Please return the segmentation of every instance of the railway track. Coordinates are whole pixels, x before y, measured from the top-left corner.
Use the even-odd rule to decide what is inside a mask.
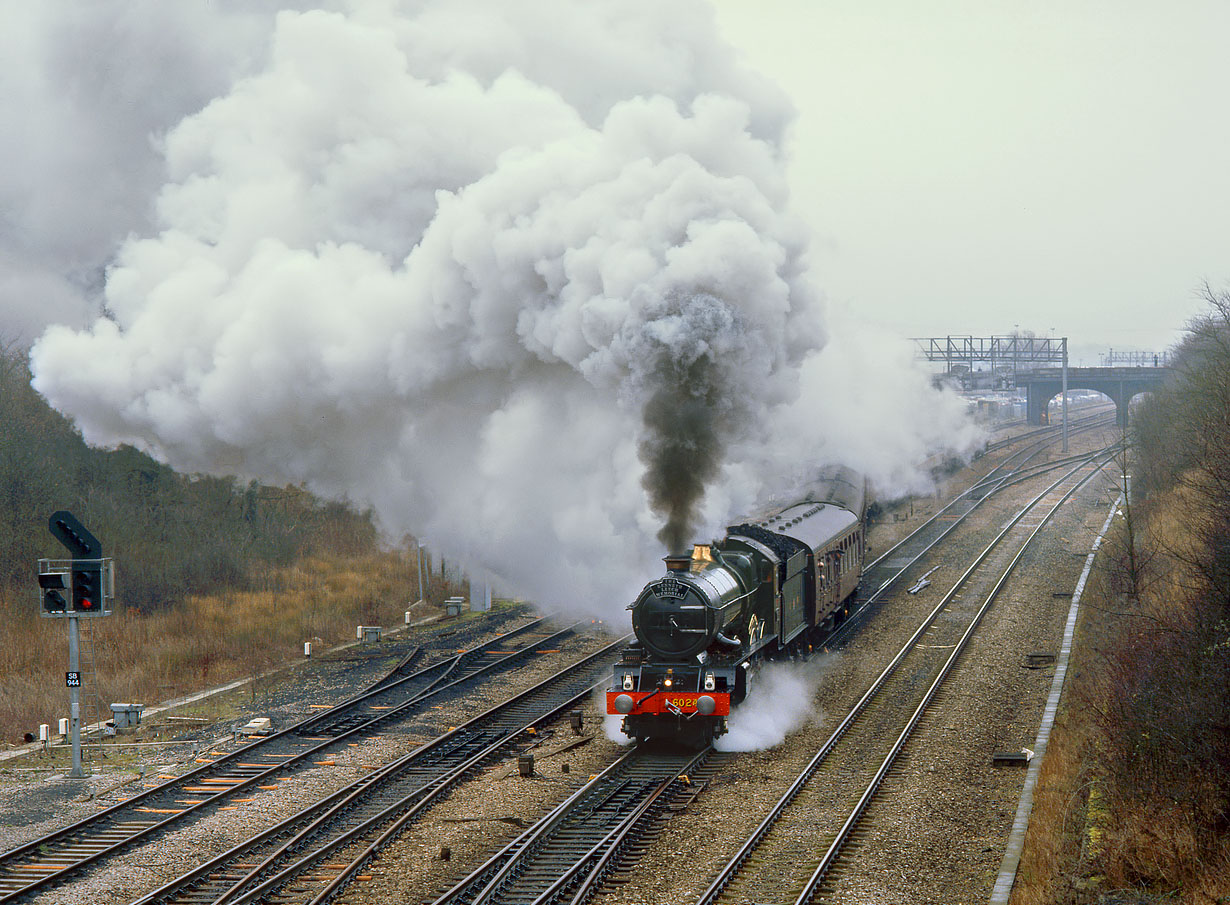
[[[850,604],[851,615],[830,638],[829,645],[839,644],[889,589],[911,574],[918,563],[975,510],[995,494],[1007,487],[1042,475],[1070,464],[1087,461],[1089,455],[1077,455],[1035,465],[1028,464],[1057,440],[1053,433],[1015,452],[958,495],[907,536],[865,567],[860,589]],[[1113,423],[1113,417],[1100,414],[1083,421],[1070,435],[1106,427]]]
[[[655,821],[637,809],[652,809],[662,794],[676,782],[664,774],[655,785],[651,783],[637,797],[625,800],[622,812],[588,817],[581,827],[567,825],[568,814],[587,814],[579,800],[565,803],[454,887],[433,901],[432,905],[459,905],[463,903],[568,903],[580,905],[599,888],[635,876],[635,859],[650,845]],[[1034,466],[1029,462],[1057,440],[1053,428],[1008,458],[942,512],[878,560],[879,581],[863,603],[870,603],[898,581],[919,558],[938,544],[967,515],[1005,486],[1042,475],[1052,470],[1089,461],[1090,456],[1075,456]],[[1092,430],[1112,423],[1105,415],[1086,419],[1072,432]],[[694,775],[702,769],[719,770],[723,762],[710,755],[703,768],[693,763],[684,769]],[[558,847],[544,845],[540,851],[530,851],[536,843],[558,831],[560,838]],[[764,898],[734,898],[735,902],[780,901],[771,885]]]
[[[1042,438],[1052,438],[1062,430],[1062,424],[1050,424],[990,443],[983,449],[983,455],[1010,447],[1021,441]],[[1115,423],[1115,410],[1112,404],[1108,407],[1099,406],[1094,412],[1069,419],[1069,437],[1075,431],[1083,430],[1092,422],[1099,422]],[[1009,427],[1006,423],[1000,427]]]
[[[733,755],[702,752],[696,755],[662,755],[638,747],[443,894],[432,901],[432,905],[494,905],[499,902],[520,905],[580,905],[601,888],[635,876],[637,856],[649,848],[660,816],[684,787],[679,778],[686,773],[692,781],[686,788],[703,789],[710,774],[719,772]],[[970,505],[948,515],[956,522],[1003,486],[1043,474],[1058,467],[1084,465],[1095,457],[1076,456],[1057,462],[1029,468],[1005,466],[971,494]],[[768,888],[732,897],[732,902],[777,901],[774,888],[780,877],[774,868]],[[935,531],[913,538],[920,551],[908,561],[912,564],[922,552],[935,546],[951,528],[951,521]],[[781,857],[798,859],[806,844],[765,859],[772,865]],[[1054,438],[1022,451],[1020,458],[1027,460]]]
[[[681,794],[677,772],[687,773],[693,780],[706,771],[718,772],[731,755],[705,753],[699,760],[681,768],[677,765],[652,766],[654,780],[642,783],[633,796],[628,787],[620,787],[626,796],[605,809],[591,807],[586,794],[600,801],[610,792],[610,777],[617,765],[542,820],[434,901],[431,905],[459,905],[473,903],[568,903],[580,905],[601,888],[635,876],[637,857],[651,846],[658,816],[671,807],[669,796]],[[1033,467],[1025,464],[1056,439],[1052,434],[1018,453],[970,492],[969,506],[959,507],[930,536],[913,538],[921,549],[930,549],[942,539],[953,525],[1002,487],[1046,473],[1053,469],[1089,460],[1081,455]],[[1107,423],[1104,419],[1090,419],[1082,429],[1092,429]],[[707,784],[703,782],[687,787],[694,790]],[[898,569],[892,577],[898,579],[905,569]],[[778,901],[771,896],[762,901]]]
[[[718,772],[731,755],[703,753],[685,766],[668,761],[632,761],[633,754],[627,755],[595,781],[437,899],[431,905],[465,905],[583,903],[601,887],[635,875],[636,856],[648,847],[654,831],[653,811],[662,812],[661,798],[679,789],[677,773],[688,773],[693,779],[704,771]],[[912,551],[904,542],[880,560],[886,576],[872,596],[879,595],[975,508],[1003,487],[1066,466],[1082,466],[1094,457],[1076,456],[1037,466],[1025,465],[1056,438],[1052,435],[1036,442],[1009,459],[967,493],[965,500],[949,508],[947,518],[933,519],[928,530],[911,534]],[[649,771],[641,783],[621,784],[620,770],[632,762]],[[731,899],[735,902],[778,901],[771,883],[769,889]],[[1106,424],[1105,419],[1089,419],[1082,429],[1092,429]],[[593,807],[592,801],[606,802],[607,808]],[[910,554],[905,563],[898,562],[904,550]]]
[[[359,695],[277,733],[230,752],[206,751],[198,759],[202,765],[180,776],[172,777],[92,816],[0,854],[0,903],[16,902],[82,874],[92,866],[162,832],[208,813],[241,794],[250,799],[276,787],[270,784],[296,768],[311,766],[350,740],[367,737],[417,713],[428,699],[516,665],[535,652],[556,645],[575,632],[575,626],[558,630],[545,619],[538,620],[405,675],[397,675],[407,668],[405,659],[386,677]]]
[[[633,860],[652,842],[655,825],[676,799],[704,788],[712,774],[728,763],[732,755],[715,753],[711,747],[699,752],[664,751],[643,744],[629,751],[573,795],[438,898],[431,905],[551,905],[556,902],[581,905],[626,855]]]
[[[414,670],[411,657],[355,698],[261,742],[216,758],[186,776],[172,780],[84,821],[0,856],[0,903],[15,901],[78,876],[91,865],[243,793],[251,794],[272,775],[326,754],[330,746],[408,715],[418,702],[482,671],[505,667],[561,637],[544,634],[511,651],[512,632],[491,645],[475,647],[453,660]],[[530,723],[523,713],[520,728],[489,730],[461,727],[307,810],[140,900],[141,904],[164,903],[326,902],[336,895],[398,832],[473,771],[514,750]],[[608,809],[620,822],[609,824],[600,838],[570,852],[553,849],[556,840],[580,836],[559,813],[557,826],[508,856],[483,884],[439,901],[582,901],[602,879],[619,875],[624,861],[645,845],[644,829],[673,797],[692,789],[676,777],[660,778],[653,792],[624,797],[624,810]],[[868,568],[866,584],[873,589],[859,609],[876,599],[981,502],[1005,486],[1079,458],[1032,467],[1027,464],[1055,435],[1020,450]],[[537,876],[537,893],[518,892],[521,877]],[[1075,431],[1100,427],[1106,419],[1090,418]],[[680,771],[692,775],[708,767],[693,764]],[[606,678],[610,662],[599,668],[597,684]],[[546,827],[554,818],[550,814],[537,827]],[[533,635],[532,625],[518,631]]]
[[[859,821],[917,725],[1034,537],[1067,499],[1098,473],[1111,455],[1104,451],[1069,469],[1023,508],[986,548],[929,615],[874,682],[700,898],[697,905],[787,900],[803,905],[824,894],[824,884],[845,845],[858,830]]]
[[[1023,433],[989,445],[983,453],[998,451],[1011,447],[1023,441],[1029,441],[1025,447],[1011,454],[978,482],[974,486],[990,481],[1023,467],[1041,451],[1055,445],[1060,439],[1060,428],[1053,425]],[[1072,420],[1069,426],[1069,438],[1094,430],[1113,426],[1115,422],[1114,411],[1095,412]]]
[[[381,849],[463,780],[536,739],[531,731],[584,700],[607,676],[627,636],[616,641],[366,777],[342,789],[138,900],[139,905],[199,905],[205,903],[240,905],[261,902],[325,902],[336,896]]]

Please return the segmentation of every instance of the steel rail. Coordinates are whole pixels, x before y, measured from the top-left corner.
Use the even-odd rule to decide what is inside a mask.
[[[338,718],[374,696],[400,686],[408,679],[422,674],[436,667],[441,667],[440,674],[402,703],[386,713],[356,725],[361,728],[400,714],[405,710],[416,706],[425,699],[477,675],[511,666],[545,644],[555,642],[575,632],[579,622],[544,637],[515,651],[498,652],[492,648],[506,646],[508,641],[529,633],[540,626],[546,625],[551,617],[543,617],[526,625],[468,649],[403,679],[367,690],[349,701],[302,721],[291,728],[298,735],[326,733],[337,724]],[[348,736],[349,731],[335,735],[335,739]],[[497,654],[497,659],[486,661],[482,658]]]
[[[337,714],[363,706],[376,695],[384,695],[407,682],[437,672],[450,673],[460,662],[473,660],[514,638],[530,633],[547,620],[539,619],[425,668],[397,682],[354,697],[331,708],[326,714],[316,715],[129,798],[91,816],[0,854],[0,904],[16,901],[42,889],[59,884],[98,861],[219,804],[241,791],[248,791],[336,744],[403,716],[431,697],[484,672],[506,667],[534,649],[574,631],[576,625],[537,640],[520,651],[506,654],[448,685],[440,686],[441,675],[401,704],[316,744],[267,764],[247,763],[266,756],[261,751],[273,749],[274,743],[289,741],[314,727],[323,715]],[[178,808],[139,808],[160,798],[177,795],[194,803]],[[187,792],[188,788],[206,789],[200,784],[230,768],[235,769],[240,780],[214,783],[207,791]],[[134,817],[120,821],[130,811]],[[59,845],[61,851],[48,850]]]
[[[586,855],[586,859],[596,859],[584,877],[570,900],[569,905],[582,905],[593,896],[635,831],[639,830],[666,793],[671,790],[680,777],[676,777],[671,783],[664,783],[661,789],[645,802],[604,840],[601,849],[597,846]],[[531,905],[549,905],[545,894]],[[690,765],[685,772],[691,775],[696,769]],[[583,865],[578,861],[578,869]]]
[[[913,539],[921,531],[947,515],[952,510],[974,499],[979,503],[996,492],[1008,483],[1021,478],[1034,477],[1034,474],[1022,475],[1024,464],[1040,452],[1058,441],[1056,437],[1049,437],[1017,452],[992,468],[990,472],[953,497],[949,502],[926,520],[913,532],[895,544],[868,565],[868,569],[877,567]],[[1032,467],[1044,471],[1064,461],[1078,461],[1086,456],[1076,455],[1054,462]],[[1082,431],[1105,425],[1099,422],[1083,426]],[[1010,471],[1006,471],[1019,456],[1022,460]]]
[[[688,754],[666,753],[642,744],[625,754],[433,902],[432,905],[494,905],[516,899],[529,905],[546,905],[557,900],[574,884],[581,884],[572,901],[579,902],[617,855],[621,846],[676,789],[681,776],[693,773],[714,753],[712,747]],[[514,883],[532,870],[535,861],[549,860],[548,878],[516,891]],[[614,813],[606,815],[599,813],[622,795],[627,797],[614,805]],[[636,778],[638,770],[651,775]]]
[[[563,710],[584,700],[606,681],[588,682],[581,690],[538,709],[527,720],[517,716],[517,708],[528,706],[534,698],[552,694],[557,686],[598,665],[605,667],[613,652],[629,639],[626,635],[422,746],[261,833],[139,899],[135,905],[177,901],[187,892],[193,900],[220,904],[258,901],[271,895],[339,849],[369,835],[391,820],[396,820],[363,857],[352,861],[320,896],[332,896],[376,852],[474,770],[526,736],[526,730],[558,716]],[[412,788],[365,816],[356,813],[407,777]],[[226,888],[205,899],[193,890],[214,874],[226,874]],[[411,774],[425,759],[454,758],[455,763],[441,765],[434,774],[417,780]],[[277,844],[253,867],[249,866],[239,877],[232,877],[235,862],[250,860],[254,852],[271,843]],[[471,753],[465,743],[470,738],[482,739],[494,732],[495,737]],[[349,818],[357,822],[321,842],[315,841]],[[515,721],[502,729],[496,725],[508,715]],[[448,751],[449,744],[461,741],[455,753]]]
[[[710,905],[716,901],[797,796],[848,731],[882,690],[898,667],[978,568],[1022,519],[1043,499],[1072,475],[1099,457],[1095,455],[1052,484],[1032,499],[979,554],[953,587],[927,616],[886,667],[872,683],[766,816],[698,900],[698,905]],[[1009,568],[1009,573],[1021,556],[1019,552]]]
[[[800,895],[796,898],[795,905],[808,905],[813,899],[820,884],[836,860],[851,831],[863,814],[924,714],[949,675],[984,617],[1036,537],[1068,500],[1099,474],[1110,461],[1108,457],[1087,475],[1081,478],[1052,505],[1038,524],[1033,528],[984,601],[936,676],[852,811],[825,853]],[[1012,528],[1027,513],[1023,512],[1013,523]],[[1030,511],[1038,499],[1030,503]]]
[[[910,559],[903,564],[892,567],[890,574],[865,597],[856,597],[854,609],[826,640],[826,644],[831,646],[844,640],[861,618],[880,597],[983,503],[1004,488],[1042,475],[1066,463],[1084,461],[1118,447],[1116,444],[1097,451],[1031,467],[1026,474],[1026,469],[1020,468],[989,480],[990,476],[1008,463],[1002,463],[987,476],[961,492],[911,532],[866,566],[864,570],[865,577],[878,569],[889,570],[888,561],[905,548]],[[1019,451],[1029,453],[1026,461],[1042,449],[1058,441],[1053,437],[1035,448]],[[946,523],[939,532],[928,538],[928,534],[941,520]],[[910,547],[922,545],[915,553],[908,552]]]
[[[416,645],[394,666],[390,669],[385,676],[374,681],[361,692],[365,694],[370,694],[397,683],[403,678],[408,678],[411,674],[410,669],[418,660],[424,652],[421,646]]]
[[[458,881],[446,892],[431,901],[430,905],[452,905],[465,887],[486,883],[486,877],[500,870],[501,866],[515,858],[520,850],[528,842],[527,835],[541,835],[543,824],[557,825],[565,813],[587,795],[598,783],[607,781],[619,771],[627,768],[637,755],[637,748],[629,749],[587,783],[575,791],[532,826],[505,845],[462,879]]]
[[[552,834],[556,832],[578,805],[582,803],[593,788],[599,785],[599,781],[591,781],[572,798],[549,814],[528,830],[518,839],[515,857],[509,857],[473,898],[468,900],[469,905],[490,905],[501,890],[523,866],[530,853],[537,851]],[[634,749],[604,772],[603,779],[609,779],[607,775],[629,769],[644,755],[639,749]],[[680,766],[673,775],[660,781],[656,789],[661,789],[663,783],[672,781],[686,770]],[[564,870],[565,874],[572,874],[573,870]]]
[[[1032,431],[1026,431],[1012,437],[1008,437],[988,444],[983,450],[983,454],[1006,448],[1021,440],[1037,437],[1051,432],[1060,433],[1063,428],[1060,424],[1042,426]],[[1069,432],[1079,427],[1085,427],[1090,420],[1104,418],[1109,414],[1113,420],[1115,413],[1113,407],[1099,406],[1097,410],[1069,420]],[[1009,423],[998,427],[1009,427]],[[1021,420],[1018,425],[1025,422]]]
[[[992,468],[988,474],[971,486],[971,490],[980,488],[983,484],[994,483],[999,479],[995,476],[1016,461],[1017,466],[1022,465],[1030,460],[1040,452],[1062,441],[1057,428],[1045,428],[1030,434],[1024,434],[1011,440],[1015,442],[1020,439],[1037,437],[1031,444],[1008,455],[1003,461]],[[1110,426],[1115,422],[1112,414],[1098,413],[1078,420],[1070,427],[1069,436],[1087,432],[1093,430]]]
[[[985,484],[997,485],[1000,478],[995,475],[1006,465],[1018,457],[1023,457],[1023,462],[1028,462],[1039,452],[1060,442],[1060,438],[1056,436],[1048,436],[1029,446],[1010,455],[1001,463],[994,468],[985,476],[971,485],[971,490],[978,490]],[[1069,430],[1070,437],[1098,429],[1112,426],[1115,422],[1112,415],[1097,415],[1079,422]]]
[[[694,759],[676,772],[674,776],[666,777],[632,810],[607,832],[605,836],[586,851],[550,886],[532,901],[531,905],[551,905],[568,886],[581,879],[569,905],[580,905],[589,898],[628,839],[666,798],[683,776],[692,774],[713,752],[706,750],[698,753]]]

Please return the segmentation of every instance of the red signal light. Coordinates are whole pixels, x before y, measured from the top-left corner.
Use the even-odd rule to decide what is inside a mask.
[[[102,576],[100,568],[91,566],[75,568],[72,574],[74,608],[79,611],[90,612],[97,607],[101,600]]]

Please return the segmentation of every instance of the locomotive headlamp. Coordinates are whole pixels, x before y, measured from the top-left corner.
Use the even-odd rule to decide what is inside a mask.
[[[632,674],[624,674],[622,680],[622,686],[624,690],[634,690],[634,682]]]
[[[663,681],[663,685],[667,688],[672,687],[673,681],[671,677],[666,677]]]
[[[705,691],[713,691],[716,687],[715,676],[711,673],[706,673],[704,677],[704,682],[703,686]]]

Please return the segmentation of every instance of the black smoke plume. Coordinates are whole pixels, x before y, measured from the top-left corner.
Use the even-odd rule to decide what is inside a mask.
[[[652,388],[642,411],[645,430],[637,451],[647,470],[642,482],[654,511],[666,520],[657,536],[671,554],[685,551],[690,542],[706,487],[717,478],[738,423],[732,416],[745,394],[738,391],[729,365],[745,342],[731,308],[710,294],[698,294],[683,300],[678,313],[652,323],[666,328],[655,330],[655,345],[659,345],[647,377]],[[718,358],[725,349],[725,359]]]

